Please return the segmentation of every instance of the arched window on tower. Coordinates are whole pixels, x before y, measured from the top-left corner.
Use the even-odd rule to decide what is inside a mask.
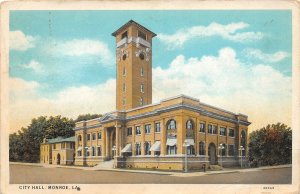
[[[172,119],[168,121],[167,124],[167,129],[176,129],[176,121],[173,119]]]

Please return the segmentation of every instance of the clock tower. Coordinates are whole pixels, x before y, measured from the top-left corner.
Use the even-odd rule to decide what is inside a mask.
[[[113,33],[111,34],[116,37],[116,110],[126,110],[150,104],[152,103],[152,38],[157,35],[143,26],[132,20],[131,20],[125,24]]]

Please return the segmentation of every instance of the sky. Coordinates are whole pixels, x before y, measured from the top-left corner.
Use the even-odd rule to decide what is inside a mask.
[[[236,11],[196,10],[187,10],[122,11],[10,11],[9,65],[10,87],[10,132],[15,132],[23,127],[27,127],[33,118],[40,116],[60,115],[75,119],[80,114],[106,113],[115,110],[115,77],[116,63],[115,56],[116,42],[111,33],[130,20],[134,20],[157,34],[153,41],[152,49],[153,87],[153,103],[158,102],[162,99],[182,94],[197,98],[202,102],[237,113],[248,114],[248,119],[252,124],[248,127],[252,131],[271,123],[283,122],[291,127],[292,83],[292,37],[291,12],[287,10]]]

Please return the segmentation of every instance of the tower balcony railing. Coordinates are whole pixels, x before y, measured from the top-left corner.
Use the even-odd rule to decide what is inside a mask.
[[[128,38],[126,37],[122,39],[118,42],[117,43],[117,48],[121,47],[127,43],[130,44],[128,43],[134,42],[134,43],[142,45],[148,48],[152,47],[151,46],[151,44],[147,41],[142,38],[138,37],[137,38],[135,37],[130,37]]]
[[[127,43],[127,37],[126,37],[122,39],[118,42],[117,43],[117,48],[122,46]]]

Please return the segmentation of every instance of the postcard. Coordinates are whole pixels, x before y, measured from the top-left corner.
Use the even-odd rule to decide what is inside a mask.
[[[179,193],[299,193],[299,116],[300,111],[299,78],[300,74],[299,57],[299,5],[297,1],[233,1],[73,1],[35,1],[29,2],[16,1],[1,3],[1,193]]]

